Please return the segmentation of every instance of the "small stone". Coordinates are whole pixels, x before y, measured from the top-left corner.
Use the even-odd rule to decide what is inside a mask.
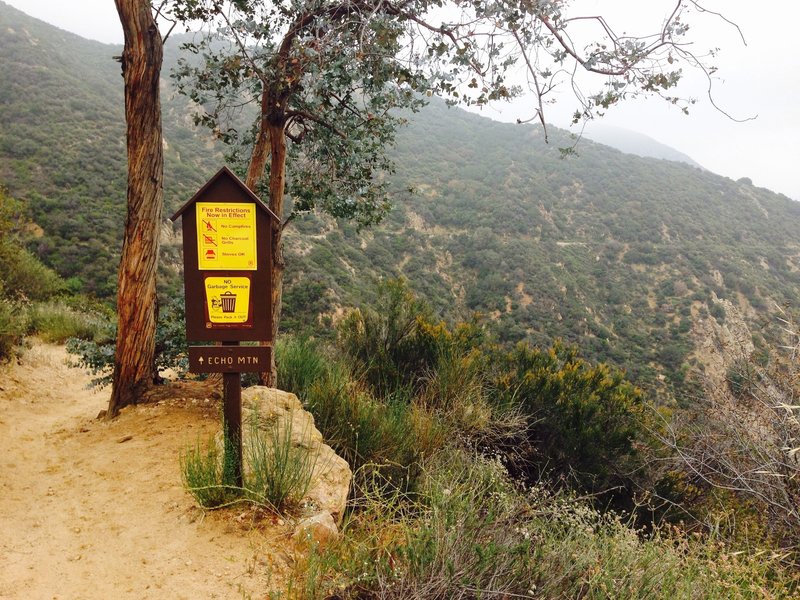
[[[316,545],[323,546],[336,539],[339,534],[336,524],[331,514],[327,512],[322,512],[299,522],[292,536],[296,541],[310,542]]]

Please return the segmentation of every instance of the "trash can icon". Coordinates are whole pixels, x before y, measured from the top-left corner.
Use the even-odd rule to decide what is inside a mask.
[[[220,295],[221,304],[223,313],[231,313],[235,312],[236,300],[236,294],[228,291]]]

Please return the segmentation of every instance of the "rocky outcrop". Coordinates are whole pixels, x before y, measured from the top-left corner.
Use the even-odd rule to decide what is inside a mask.
[[[712,291],[712,305],[718,305],[724,312],[724,318],[717,319],[710,315],[695,321],[693,328],[695,344],[694,356],[704,367],[704,386],[708,394],[720,401],[720,395],[727,396],[728,392],[727,377],[728,370],[738,362],[748,360],[754,350],[751,332],[738,306],[726,299],[720,299]]]
[[[324,537],[328,538],[335,531],[343,516],[353,474],[347,462],[324,443],[322,435],[315,426],[313,416],[303,408],[299,400],[294,394],[271,388],[255,386],[242,391],[243,411],[243,444],[246,445],[251,423],[256,423],[259,429],[270,430],[276,423],[283,423],[290,431],[293,445],[303,448],[310,452],[314,467],[309,490],[301,503],[304,507],[303,518],[298,526],[298,533],[302,528],[316,538],[315,532],[323,530],[316,525],[325,523]],[[303,528],[303,522],[315,526]]]

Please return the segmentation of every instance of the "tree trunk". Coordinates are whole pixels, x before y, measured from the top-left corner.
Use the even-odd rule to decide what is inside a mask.
[[[257,188],[263,176],[266,164],[271,152],[270,135],[270,130],[267,124],[268,106],[268,100],[269,94],[262,92],[261,105],[261,121],[259,127],[258,134],[255,141],[246,177],[245,183],[252,192],[257,193]]]
[[[286,154],[286,139],[284,133],[284,123],[282,119],[279,123],[269,123],[271,154],[269,189],[270,193],[270,209],[280,218],[272,221],[272,252],[273,256],[272,273],[272,324],[271,339],[274,344],[277,339],[281,314],[284,263],[282,238],[283,224],[281,220],[283,213],[285,182]],[[274,345],[271,357],[270,371],[261,375],[266,386],[277,387],[277,369],[275,361]]]
[[[106,417],[113,418],[123,406],[136,403],[151,385],[156,375],[154,363],[156,320],[156,276],[163,197],[163,153],[159,81],[163,55],[162,39],[153,15],[150,0],[115,0],[125,37],[122,65],[124,83],[128,160],[127,214],[118,281],[118,327],[112,392]]]
[[[261,120],[258,133],[252,152],[245,183],[251,190],[255,192],[263,176],[267,161],[270,160],[269,197],[269,207],[278,217],[282,217],[284,200],[286,159],[285,116],[280,109],[281,103],[275,101],[276,92],[268,90],[262,94],[261,105]],[[273,348],[269,372],[260,373],[260,383],[275,388],[277,381],[277,371],[275,362],[274,347],[279,327],[282,297],[282,286],[284,265],[282,241],[282,222],[272,222],[272,295],[271,300],[272,320],[271,341]],[[270,110],[277,105],[279,110]]]

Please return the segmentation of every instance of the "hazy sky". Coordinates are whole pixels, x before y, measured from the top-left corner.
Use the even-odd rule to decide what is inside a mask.
[[[736,123],[714,109],[707,100],[705,79],[687,76],[682,93],[699,99],[689,116],[656,100],[630,102],[613,109],[602,119],[602,123],[640,132],[681,151],[712,171],[733,178],[750,177],[754,183],[800,200],[800,112],[796,108],[800,99],[800,59],[793,46],[800,17],[800,2],[755,3],[750,0],[707,0],[701,3],[708,9],[720,12],[740,26],[747,44],[743,44],[736,29],[709,15],[696,15],[692,31],[698,53],[717,46],[722,51],[712,63],[719,68],[714,81],[714,97],[718,104],[733,117],[742,118],[758,115],[754,121]],[[3,0],[30,15],[87,38],[107,43],[122,43],[122,35],[113,0]],[[631,34],[648,33],[656,30],[676,0],[574,0],[573,5],[583,14],[603,14],[619,30]],[[558,105],[550,108],[548,121],[567,128],[574,103],[565,87]],[[484,109],[483,115],[502,120],[515,120],[518,115],[530,116],[522,101],[515,106]],[[591,123],[586,133],[591,136]]]

